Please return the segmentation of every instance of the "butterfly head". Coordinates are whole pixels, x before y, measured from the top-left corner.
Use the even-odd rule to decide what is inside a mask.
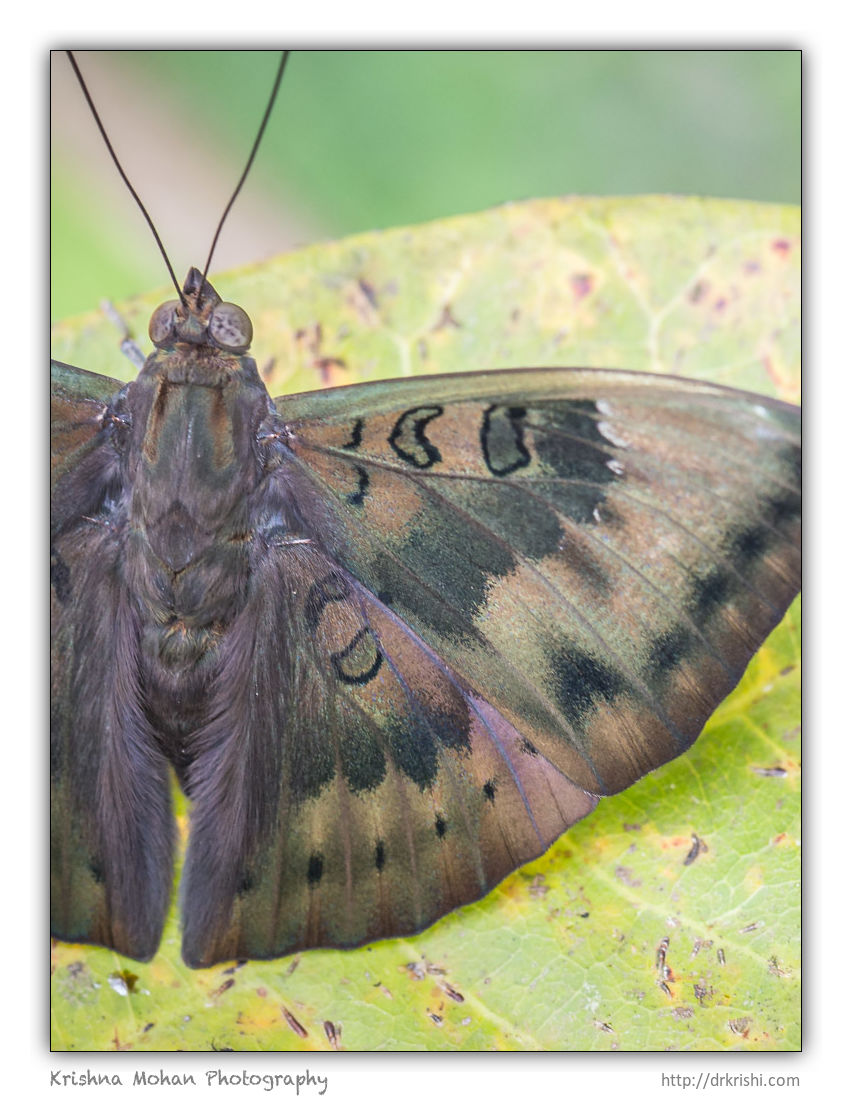
[[[193,267],[189,272],[184,283],[182,300],[172,300],[162,304],[154,311],[149,324],[149,338],[158,349],[170,348],[179,343],[211,346],[228,353],[241,355],[249,349],[253,335],[252,324],[246,312],[236,304],[224,302],[209,282],[198,269]]]

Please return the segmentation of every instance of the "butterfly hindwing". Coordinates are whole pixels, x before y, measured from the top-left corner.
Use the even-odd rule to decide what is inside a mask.
[[[475,694],[378,599],[309,542],[283,540],[268,547],[246,610],[246,638],[238,624],[222,673],[250,655],[242,672],[253,692],[233,693],[233,677],[223,678],[222,712],[209,730],[201,732],[191,786],[195,807],[184,882],[185,956],[194,965],[240,956],[269,957],[316,945],[348,946],[418,931],[457,905],[476,899],[516,867],[535,856],[597,802],[530,749],[506,720]]]
[[[119,460],[112,433],[111,403],[122,384],[57,364],[53,366],[53,420],[52,453],[57,481],[52,500],[51,543],[51,930],[62,938],[110,945],[139,960],[151,957],[159,943],[170,894],[174,827],[170,804],[168,768],[145,717],[137,676],[141,626],[137,607],[122,572],[121,534],[108,520],[110,508],[103,509],[116,487]]]

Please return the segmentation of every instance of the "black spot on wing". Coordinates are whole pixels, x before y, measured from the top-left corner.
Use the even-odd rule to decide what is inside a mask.
[[[544,434],[537,439],[537,451],[540,459],[545,467],[554,474],[563,478],[593,483],[604,486],[612,482],[617,478],[617,467],[607,465],[614,461],[591,444],[558,434]]]
[[[427,438],[426,430],[429,422],[443,414],[443,406],[434,406],[418,407],[408,410],[399,417],[390,434],[388,442],[396,454],[406,463],[419,469],[427,469],[442,461],[440,450]]]
[[[305,715],[302,723],[294,724],[287,741],[289,774],[289,784],[294,800],[298,802],[319,795],[322,790],[335,776],[336,768],[332,744],[324,727],[311,721],[311,717]]]
[[[442,510],[436,527],[420,527],[411,533],[406,542],[406,560],[419,576],[435,589],[446,594],[451,605],[472,620],[485,603],[487,590],[492,580],[508,575],[515,569],[516,559],[513,550],[502,541],[479,529],[472,528],[468,519],[448,510]]]
[[[618,463],[610,456],[611,444],[599,431],[594,402],[583,401],[557,401],[528,410],[527,423],[533,427],[532,436],[543,475],[567,480],[566,484],[553,483],[535,487],[562,513],[577,524],[596,524],[606,517],[606,487],[620,477]]]
[[[51,553],[50,576],[51,585],[58,601],[63,605],[67,604],[72,592],[70,569],[57,551]]]
[[[419,716],[415,714],[407,717],[407,721],[399,719],[391,720],[389,738],[390,749],[395,765],[422,790],[429,788],[437,780],[438,768],[438,744],[430,727]]]
[[[496,476],[503,477],[529,465],[532,458],[524,440],[524,427],[523,420],[526,414],[525,407],[509,407],[490,405],[485,409],[480,430],[480,441],[483,457],[490,472]]]
[[[317,629],[324,610],[327,604],[334,602],[344,601],[349,593],[349,586],[344,576],[335,572],[331,572],[312,584],[308,592],[305,604],[305,618],[308,626],[312,633]]]
[[[321,853],[315,853],[310,856],[307,871],[307,880],[310,887],[314,887],[319,884],[323,874],[323,857]]]
[[[588,399],[549,400],[544,404],[533,407],[535,411],[534,415],[536,423],[546,427],[550,427],[579,440],[609,446],[609,442],[599,429],[598,422],[599,412],[595,401]]]
[[[779,458],[780,462],[786,469],[791,479],[797,483],[801,482],[802,469],[801,458],[801,446],[791,444],[780,451]]]
[[[449,749],[457,751],[465,751],[470,749],[470,713],[465,703],[459,698],[460,706],[456,707],[451,706],[444,710],[433,709],[428,712],[429,720],[441,744]]]
[[[356,714],[343,722],[339,748],[342,771],[351,792],[356,794],[377,789],[384,780],[386,773],[386,760],[375,731],[364,716]]]
[[[444,707],[429,707],[415,702],[415,708],[404,720],[400,717],[394,717],[389,724],[391,753],[397,766],[415,783],[423,789],[430,787],[437,777],[439,755],[441,747],[457,752],[470,751],[470,714],[463,697],[459,694],[456,698],[444,703]]]
[[[584,539],[563,525],[563,517],[583,523],[611,520],[599,488],[580,487],[567,483],[536,485],[534,493],[519,479],[492,482],[464,483],[452,491],[452,499],[520,556],[535,563],[554,554],[603,597],[611,590],[611,580]]]
[[[654,638],[649,649],[648,660],[649,671],[654,682],[686,662],[693,651],[694,641],[694,634],[686,626],[676,626]]]
[[[471,624],[485,602],[490,581],[509,574],[515,567],[517,558],[508,544],[472,525],[466,517],[446,508],[427,510],[408,533],[396,556],[380,553],[373,561],[368,583],[374,592],[382,591],[391,595],[395,609],[404,619],[422,623],[453,639],[476,638]]]
[[[762,557],[771,544],[771,535],[768,528],[758,525],[735,531],[730,540],[730,548],[738,568],[742,570],[748,569],[754,561]]]
[[[350,440],[341,446],[346,449],[353,450],[357,449],[360,445],[362,441],[363,430],[364,426],[364,419],[360,417],[355,420],[353,425]]]
[[[425,589],[418,575],[401,568],[392,555],[381,552],[373,559],[365,581],[385,606],[392,607],[408,623],[420,624],[432,629],[441,637],[454,639],[467,638],[473,641],[476,637],[466,617],[462,617],[442,595],[440,590],[436,593]]]
[[[573,728],[581,728],[591,712],[601,703],[611,703],[624,687],[624,681],[620,674],[594,656],[567,646],[552,659],[551,672],[558,704]]]
[[[766,504],[766,515],[768,523],[776,527],[781,527],[792,521],[801,521],[801,496],[793,490],[779,492],[769,499]]]
[[[463,483],[452,489],[450,498],[523,557],[538,561],[558,551],[563,537],[563,530],[558,514],[520,482],[505,481]]]
[[[358,485],[357,490],[347,495],[347,501],[351,504],[357,507],[362,506],[367,492],[369,488],[369,474],[364,467],[359,465],[354,468],[358,475]]]
[[[567,481],[551,480],[553,481],[536,483],[536,492],[547,501],[561,514],[569,520],[579,525],[596,525],[600,523],[614,524],[618,522],[617,514],[607,505],[606,490],[599,485],[590,485]]]
[[[693,584],[688,606],[691,617],[699,627],[703,627],[726,602],[730,600],[736,589],[733,577],[728,570],[720,566],[697,578]]]

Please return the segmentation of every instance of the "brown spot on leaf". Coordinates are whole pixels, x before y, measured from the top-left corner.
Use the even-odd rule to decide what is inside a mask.
[[[768,970],[771,975],[784,979],[789,977],[793,974],[791,970],[783,967],[779,962],[777,958],[773,955],[769,960],[768,965]]]
[[[548,893],[550,889],[545,880],[544,875],[536,874],[528,886],[528,893],[533,898],[541,898]]]
[[[690,290],[688,297],[690,302],[697,304],[701,302],[706,296],[709,290],[709,284],[705,281],[699,279]]]
[[[330,1020],[324,1020],[323,1026],[326,1036],[332,1048],[336,1050],[340,1050],[341,1046],[340,1042],[341,1028],[336,1026]]]
[[[445,303],[442,309],[439,319],[432,328],[432,332],[436,332],[444,328],[462,328],[461,323],[453,316],[451,306]]]
[[[114,1031],[114,1034],[112,1042],[112,1047],[118,1051],[125,1051],[130,1049],[134,1046],[130,1042],[124,1043],[121,1042],[118,1033],[117,1026]]]
[[[313,365],[319,373],[321,384],[325,387],[335,385],[338,381],[336,369],[341,373],[345,373],[346,369],[346,363],[342,358],[336,357],[320,357],[315,359]]]
[[[359,288],[370,305],[374,310],[378,310],[378,303],[376,291],[373,285],[367,279],[361,278],[358,281]]]
[[[308,1035],[307,1031],[295,1017],[286,1007],[282,1006],[282,1013],[288,1025],[295,1034],[301,1038],[305,1039]]]
[[[630,887],[640,887],[643,882],[639,879],[634,877],[631,869],[619,865],[615,870],[615,875],[621,882]]]

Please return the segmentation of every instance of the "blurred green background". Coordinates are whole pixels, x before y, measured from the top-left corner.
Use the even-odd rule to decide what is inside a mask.
[[[212,270],[253,263],[315,240],[479,210],[512,199],[571,194],[609,195],[666,192],[798,203],[800,199],[801,56],[798,51],[701,51],[319,52],[293,54],[259,159],[226,228]],[[134,52],[80,52],[79,62],[123,164],[157,224],[180,278],[191,263],[202,264],[216,223],[244,164],[273,79],[277,56],[266,51]],[[53,318],[67,316],[165,283],[164,271],[149,233],[111,164],[62,52],[51,56],[51,281]]]

